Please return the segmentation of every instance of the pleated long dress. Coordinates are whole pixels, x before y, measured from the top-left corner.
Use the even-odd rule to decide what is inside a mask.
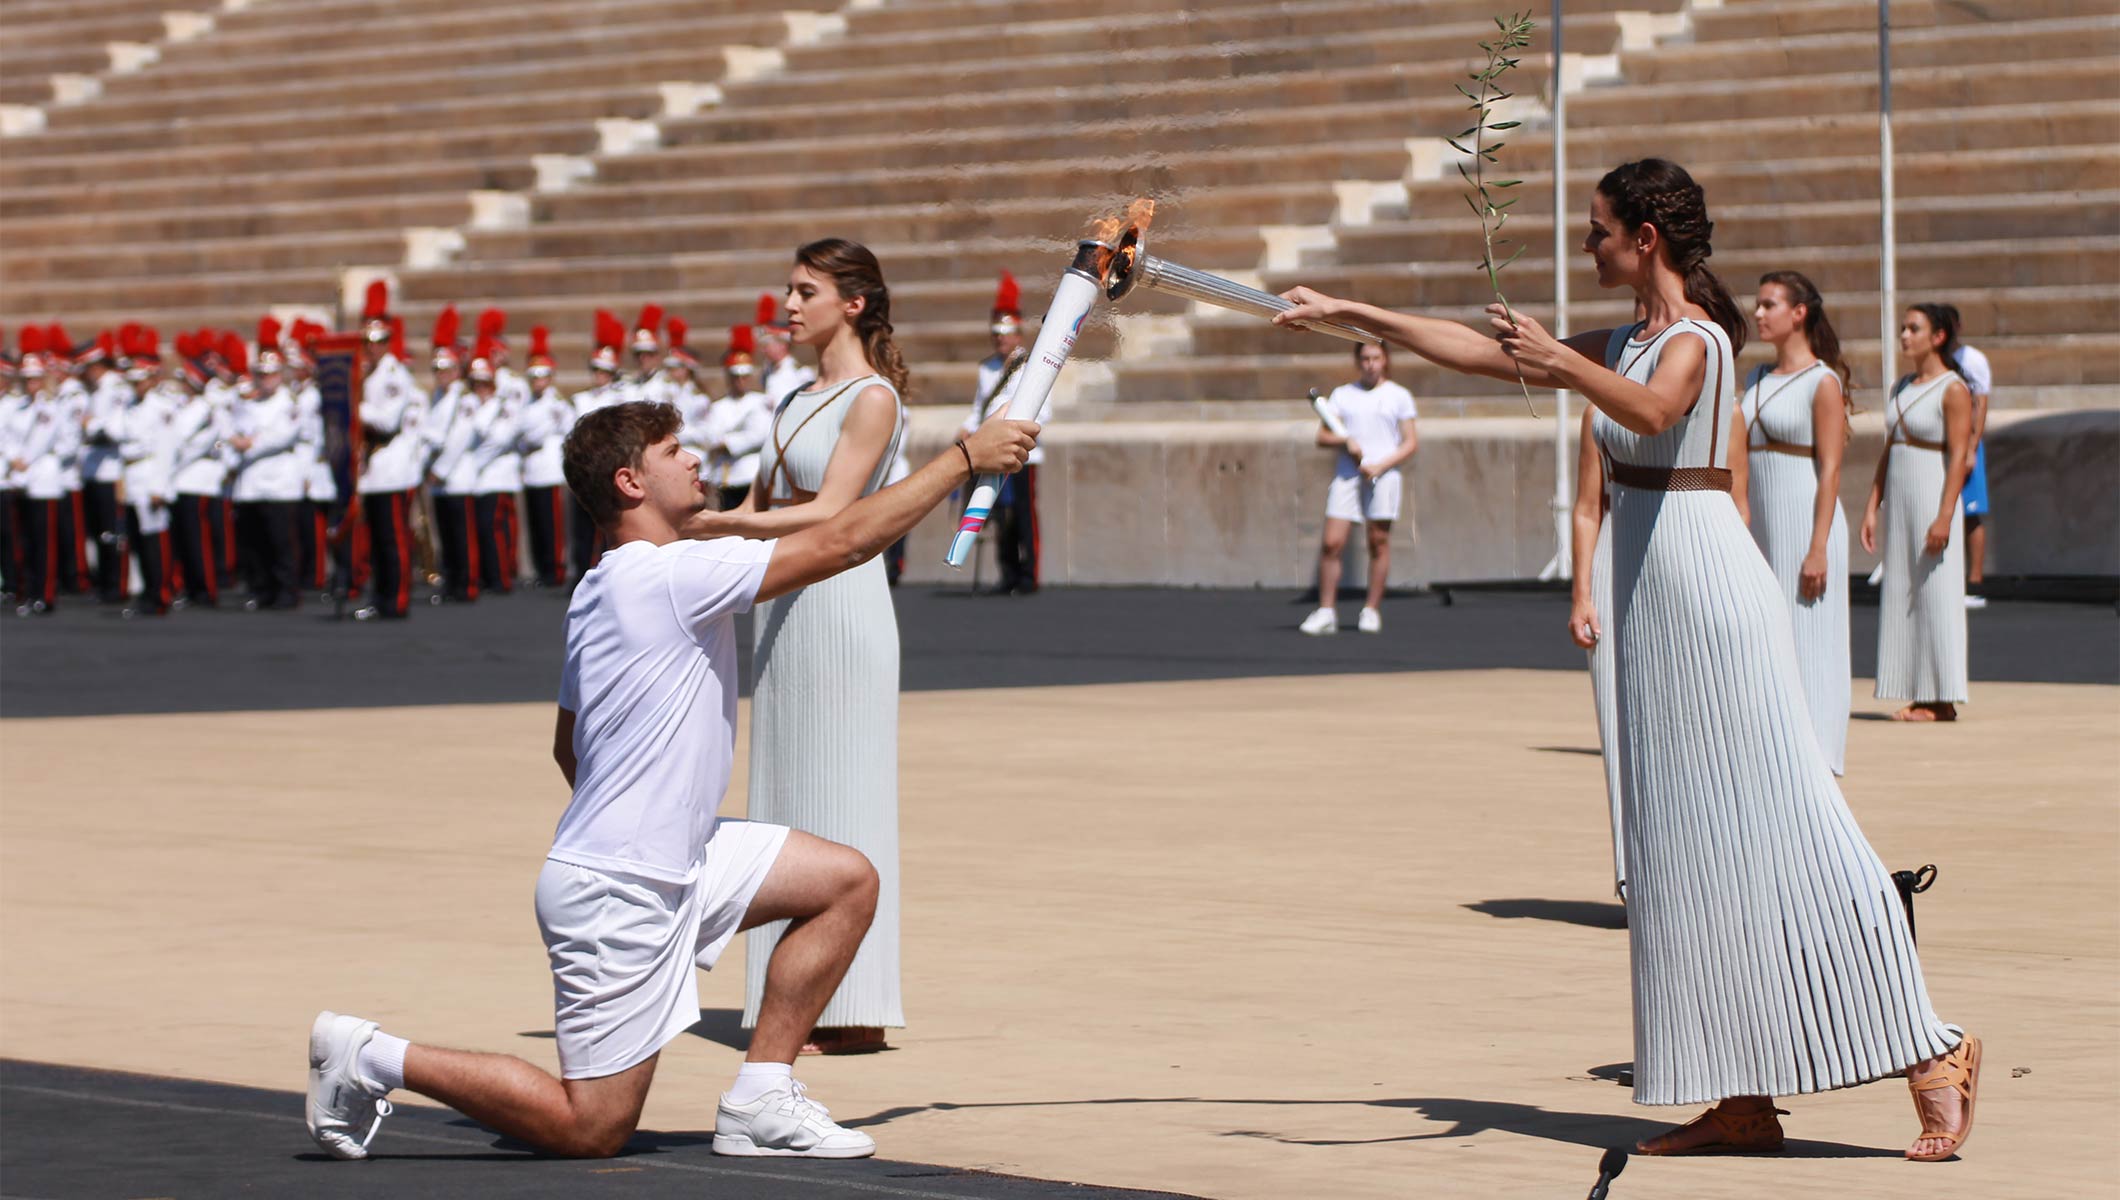
[[[1731,345],[1716,325],[1686,319],[1641,342],[1635,325],[1616,331],[1607,348],[1608,366],[1646,384],[1666,346],[1691,336],[1708,344],[1708,372],[1694,409],[1677,426],[1653,437],[1630,433],[1599,412],[1595,426],[1611,483],[1613,610],[1607,629],[1614,642],[1635,1029],[1635,1101],[1655,1105],[1704,1103],[1732,1096],[1805,1094],[1881,1078],[1949,1050],[1963,1035],[1935,1017],[1895,887],[1844,802],[1810,724],[1787,605],[1727,492],[1727,415],[1735,394]]]
[[[874,921],[845,978],[817,1022],[820,1027],[903,1027],[900,987],[898,805],[899,634],[881,558],[760,605],[755,614],[749,769],[749,815],[860,849],[876,867],[881,883]],[[773,486],[778,499],[818,491],[853,399],[869,386],[890,384],[876,375],[828,389],[799,391],[782,404],[761,457],[757,487]],[[787,924],[778,921],[748,933],[744,1028],[756,1025],[770,955]],[[905,434],[906,416],[901,403],[892,438],[862,494],[881,487]]]
[[[1881,503],[1881,552],[1885,571],[1881,586],[1876,697],[1922,703],[1965,703],[1969,700],[1964,574],[1964,517],[1962,503],[1951,506],[1949,542],[1941,556],[1924,552],[1925,535],[1939,513],[1946,472],[1944,394],[1958,375],[1947,372],[1926,383],[1903,381],[1887,405],[1887,471]]]
[[[1818,484],[1813,423],[1815,391],[1832,370],[1821,361],[1785,376],[1764,367],[1754,370],[1741,399],[1747,423],[1751,531],[1790,608],[1800,676],[1812,722],[1827,761],[1836,775],[1845,774],[1845,752],[1852,694],[1849,621],[1848,530],[1844,511],[1836,496],[1826,546],[1826,589],[1816,601],[1800,596],[1801,567],[1812,545]]]
[[[1615,891],[1625,897],[1624,816],[1619,772],[1620,754],[1618,743],[1620,738],[1613,660],[1614,648],[1611,579],[1611,525],[1608,514],[1601,523],[1592,560],[1592,599],[1603,634],[1588,654],[1599,735],[1600,755],[1606,783],[1611,826]]]

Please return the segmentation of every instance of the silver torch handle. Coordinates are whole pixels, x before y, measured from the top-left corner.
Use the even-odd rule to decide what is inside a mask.
[[[1139,286],[1223,308],[1268,318],[1295,306],[1291,302],[1264,291],[1144,253],[1136,270]],[[1375,333],[1355,326],[1334,322],[1309,322],[1306,327],[1316,332],[1355,342],[1381,344],[1384,339]]]

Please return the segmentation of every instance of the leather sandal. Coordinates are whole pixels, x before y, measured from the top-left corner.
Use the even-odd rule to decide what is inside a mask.
[[[1732,1113],[1719,1106],[1708,1110],[1692,1122],[1638,1143],[1636,1153],[1651,1156],[1681,1155],[1703,1153],[1771,1153],[1784,1149],[1784,1134],[1777,1115],[1787,1115],[1787,1110],[1769,1107],[1750,1112]],[[1696,1129],[1705,1129],[1713,1134],[1713,1139],[1682,1148],[1664,1149],[1652,1148],[1652,1144]]]
[[[1934,1067],[1922,1074],[1910,1069],[1907,1074],[1911,1094],[1923,1127],[1918,1139],[1938,1139],[1949,1143],[1939,1152],[1918,1156],[1910,1146],[1906,1156],[1912,1161],[1941,1162],[1955,1155],[1970,1136],[1975,1112],[1982,1047],[1978,1038],[1967,1036]],[[1922,1109],[1921,1094],[1947,1088],[1956,1089],[1964,1107],[1956,1130],[1932,1129],[1930,1118]]]

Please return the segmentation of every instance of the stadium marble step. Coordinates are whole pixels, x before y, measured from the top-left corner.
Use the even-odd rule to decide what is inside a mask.
[[[2052,193],[2057,199],[2057,215],[2067,214],[2066,196],[2075,192],[2098,192],[2120,187],[2120,159],[2098,146],[2060,146],[1900,155],[1895,166],[1895,187],[1898,199],[1992,195],[1999,188]],[[1880,186],[1873,158],[1853,157],[1701,164],[1690,172],[1705,191],[1711,217],[1723,206],[1787,205],[1794,214],[1810,204],[1876,200]],[[1408,183],[1407,214],[1415,219],[1444,218],[1466,211],[1465,184],[1455,179]],[[1527,216],[1552,213],[1551,173],[1525,170],[1513,214]],[[1585,201],[1608,167],[1601,165],[1568,174],[1568,193]]]
[[[191,53],[167,55],[150,69],[107,81],[105,96],[185,95],[222,91],[234,78],[249,86],[309,84],[313,90],[331,80],[351,91],[380,87],[404,95],[387,77],[423,74],[444,82],[465,68],[516,67],[593,59],[625,71],[629,56],[648,57],[673,45],[715,54],[720,46],[772,44],[786,37],[786,21],[778,12],[704,17],[674,14],[665,6],[652,13],[659,19],[647,23],[617,25],[597,23],[578,28],[535,26],[524,28],[511,18],[510,28],[498,37],[484,14],[465,14],[461,29],[424,24],[406,27],[393,39],[369,30],[348,31],[346,44],[320,40],[324,32],[304,28],[308,46],[330,48],[291,53],[283,35],[247,46],[219,36],[184,48]]]
[[[319,137],[313,129],[298,129],[291,138],[190,146],[161,146],[35,157],[21,154],[0,155],[0,188],[93,184],[134,180],[150,174],[159,178],[204,177],[270,177],[327,164],[400,164],[497,159],[526,161],[533,154],[591,155],[598,150],[599,135],[592,125],[576,120],[525,125],[481,124],[440,129],[418,135],[351,133]],[[28,139],[12,145],[28,146]]]
[[[959,166],[903,166],[797,175],[780,174],[620,184],[604,183],[536,198],[534,211],[558,219],[619,219],[678,214],[761,211],[816,207],[822,198],[860,196],[873,204],[981,203],[1043,197],[1071,197],[1087,217],[1141,195],[1181,194],[1195,189],[1266,186],[1301,178],[1320,181],[1394,179],[1404,171],[1407,156],[1402,142],[1310,146],[1204,154],[1173,154],[1146,161],[1134,156],[1069,159],[1030,163],[970,163]]]
[[[1053,7],[1024,0],[893,0],[890,4],[855,8],[848,12],[849,36],[859,38],[972,24],[989,25],[1053,19]],[[1421,6],[1423,24],[1483,23],[1489,27],[1497,9],[1485,0],[1431,0]],[[1675,13],[1682,8],[1685,0],[1569,0],[1571,18],[1620,11]],[[1138,15],[1144,7],[1138,0],[1077,0],[1064,10],[1071,17],[1121,20]],[[1193,0],[1185,8],[1208,16],[1233,7],[1257,7],[1257,0],[1224,0],[1220,3],[1203,3]],[[1543,11],[1536,14],[1543,24]]]
[[[513,99],[553,91],[588,91],[617,80],[645,81],[682,80],[710,83],[722,78],[726,64],[720,45],[681,45],[628,56],[625,47],[598,47],[568,59],[455,67],[447,70],[418,69],[360,76],[355,84],[364,100],[382,99],[395,109],[417,111],[431,103],[485,110],[460,112],[459,119],[481,119],[513,107]],[[135,89],[115,90],[68,111],[68,125],[152,121],[178,108],[191,120],[269,112],[283,122],[338,121],[348,100],[328,73],[321,81],[298,78],[270,83],[237,78],[218,80],[219,86],[163,93]]]
[[[952,64],[1006,60],[1039,61],[1059,55],[1098,55],[1228,46],[1230,58],[1248,57],[1250,46],[1330,35],[1343,37],[1362,31],[1393,38],[1410,37],[1428,47],[1428,57],[1468,58],[1478,54],[1477,43],[1496,33],[1492,19],[1440,20],[1422,0],[1315,0],[1299,6],[1280,3],[1201,9],[1164,9],[1145,4],[1125,15],[1086,17],[1073,12],[1030,20],[975,22],[896,33],[856,32],[852,38],[790,48],[786,55],[788,71],[799,73],[839,71],[847,46],[859,46],[864,62],[876,64]],[[1610,14],[1596,14],[1569,24],[1570,42],[1586,52],[1601,44],[1617,48],[1618,20]],[[1534,33],[1527,53],[1543,55],[1549,47],[1543,24]]]
[[[26,19],[8,10],[0,10],[0,56],[8,70],[35,69],[39,56],[47,52],[91,48],[99,50],[109,42],[153,43],[166,38],[165,12],[211,13],[218,5],[176,0],[101,11],[79,10],[71,3],[56,6],[57,16],[45,19]]]
[[[2006,196],[1929,197],[1901,200],[1895,205],[1897,233],[1901,245],[2003,238],[2037,242],[2080,238],[2085,230],[2120,229],[2120,190],[2066,193],[2029,193]],[[1878,206],[1874,199],[1801,205],[1714,205],[1713,210],[1717,251],[1776,248],[1793,255],[1811,255],[1847,246],[1874,250],[1881,236]],[[1308,265],[1425,261],[1478,262],[1483,251],[1481,231],[1467,216],[1335,226],[1333,247],[1318,252]],[[1507,224],[1504,235],[1533,254],[1551,245],[1552,222],[1549,214],[1528,214]],[[1571,249],[1581,236],[1573,217],[1567,230]]]
[[[16,238],[23,246],[95,248],[105,245],[179,242],[192,240],[329,234],[363,230],[398,230],[414,226],[456,226],[472,218],[471,202],[461,194],[366,197],[295,204],[246,202],[216,207],[189,206],[130,212],[111,212],[8,219],[5,223],[12,256]]]
[[[34,154],[76,153],[127,146],[245,144],[290,129],[289,114],[269,111],[224,113],[173,122],[146,117],[115,125],[82,118],[88,107],[53,109],[53,126],[43,133],[9,140],[8,148]],[[663,99],[655,83],[614,80],[606,87],[513,96],[504,108],[508,120],[529,123],[574,119],[586,126],[605,117],[649,118],[663,110]],[[365,134],[396,133],[413,135],[439,127],[482,121],[495,112],[495,105],[486,97],[456,97],[414,106],[380,103],[345,104],[331,111],[332,119]]]
[[[480,262],[474,270],[399,271],[397,292],[403,302],[445,301],[459,295],[468,273],[483,296],[509,300],[523,296],[545,296],[573,289],[648,297],[742,285],[757,278],[769,281],[768,290],[784,280],[795,244],[784,243],[766,248],[747,248],[716,252],[619,258],[541,259]],[[893,286],[912,281],[980,279],[990,290],[999,273],[1041,261],[1035,245],[1020,239],[961,239],[938,242],[910,243],[870,243]],[[1231,233],[1174,234],[1167,240],[1172,253],[1208,269],[1246,269],[1260,257],[1260,242],[1254,230]],[[1054,275],[1059,274],[1058,254],[1046,259]],[[151,292],[161,282],[142,280],[138,286]]]
[[[1244,118],[1270,121],[1282,110],[1371,105],[1408,114],[1394,136],[1455,133],[1462,125],[1464,102],[1452,93],[1447,80],[1389,65],[1328,72],[1172,80],[1117,89],[1098,85],[1064,88],[1031,88],[984,95],[975,102],[950,94],[873,101],[835,116],[828,137],[1004,133],[1022,128],[1073,127],[1123,122],[1145,129],[1173,122]],[[729,103],[714,110],[662,122],[666,147],[813,140],[820,138],[818,122],[803,112],[775,104],[767,90],[753,96],[735,84]],[[1339,131],[1310,129],[1303,141]]]
[[[1694,42],[1772,40],[1785,37],[1832,34],[1867,36],[1874,52],[1878,15],[1875,0],[1789,0],[1775,3],[1745,3],[1695,9],[1691,18],[1691,32]],[[2007,5],[1968,4],[1960,0],[1893,0],[1889,9],[1895,33],[1930,27],[1994,22],[1998,13],[2007,12],[2004,22],[2111,15],[2109,0],[2009,0]]]
[[[2042,21],[2013,21],[2003,26],[1959,24],[1895,32],[1891,46],[1895,82],[1936,68],[1999,63],[2028,63],[2120,55],[2120,23],[2111,12],[2100,16],[2074,16]],[[1625,52],[1621,67],[1628,82],[1636,85],[1723,80],[1740,73],[1781,77],[1876,69],[1877,53],[1874,39],[1856,39],[1839,32],[1765,40],[1717,41]]]
[[[1868,70],[1793,76],[1759,75],[1740,79],[1590,88],[1568,99],[1570,130],[1637,123],[1654,124],[1674,113],[1683,113],[1688,123],[1712,120],[1740,120],[1777,112],[1788,117],[1876,111],[1878,82],[1874,67]],[[1893,79],[1894,111],[1955,111],[2024,103],[2029,96],[2046,95],[2073,100],[2120,98],[2120,75],[2106,59],[2090,58],[1932,68]]]
[[[273,178],[196,176],[178,181],[150,177],[128,182],[104,184],[85,191],[77,186],[11,188],[0,194],[0,219],[146,209],[167,203],[174,188],[190,203],[204,206],[256,202],[264,192],[274,200],[291,201],[443,194],[463,195],[472,190],[520,191],[536,185],[537,171],[527,159],[358,165],[288,170]]]

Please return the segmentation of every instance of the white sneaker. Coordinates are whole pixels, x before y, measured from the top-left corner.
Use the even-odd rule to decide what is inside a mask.
[[[870,1157],[875,1152],[875,1141],[864,1133],[844,1128],[830,1120],[827,1108],[807,1097],[804,1085],[791,1079],[747,1104],[735,1105],[726,1092],[720,1099],[712,1148],[715,1154],[729,1156],[780,1156],[843,1159]]]
[[[1987,598],[1977,595],[1967,595],[1964,599],[1964,605],[1966,609],[1971,610],[1984,609],[1988,603]]]
[[[1335,609],[1328,607],[1320,607],[1299,625],[1299,629],[1304,635],[1317,636],[1336,634],[1339,628]]]
[[[375,1022],[325,1011],[317,1016],[310,1035],[307,1110],[307,1125],[312,1138],[335,1158],[353,1160],[365,1158],[383,1117],[394,1111],[381,1089],[360,1076],[357,1066],[358,1054],[378,1028]]]
[[[1365,607],[1359,612],[1357,628],[1360,632],[1373,634],[1381,632],[1381,619],[1379,611],[1375,608]]]

